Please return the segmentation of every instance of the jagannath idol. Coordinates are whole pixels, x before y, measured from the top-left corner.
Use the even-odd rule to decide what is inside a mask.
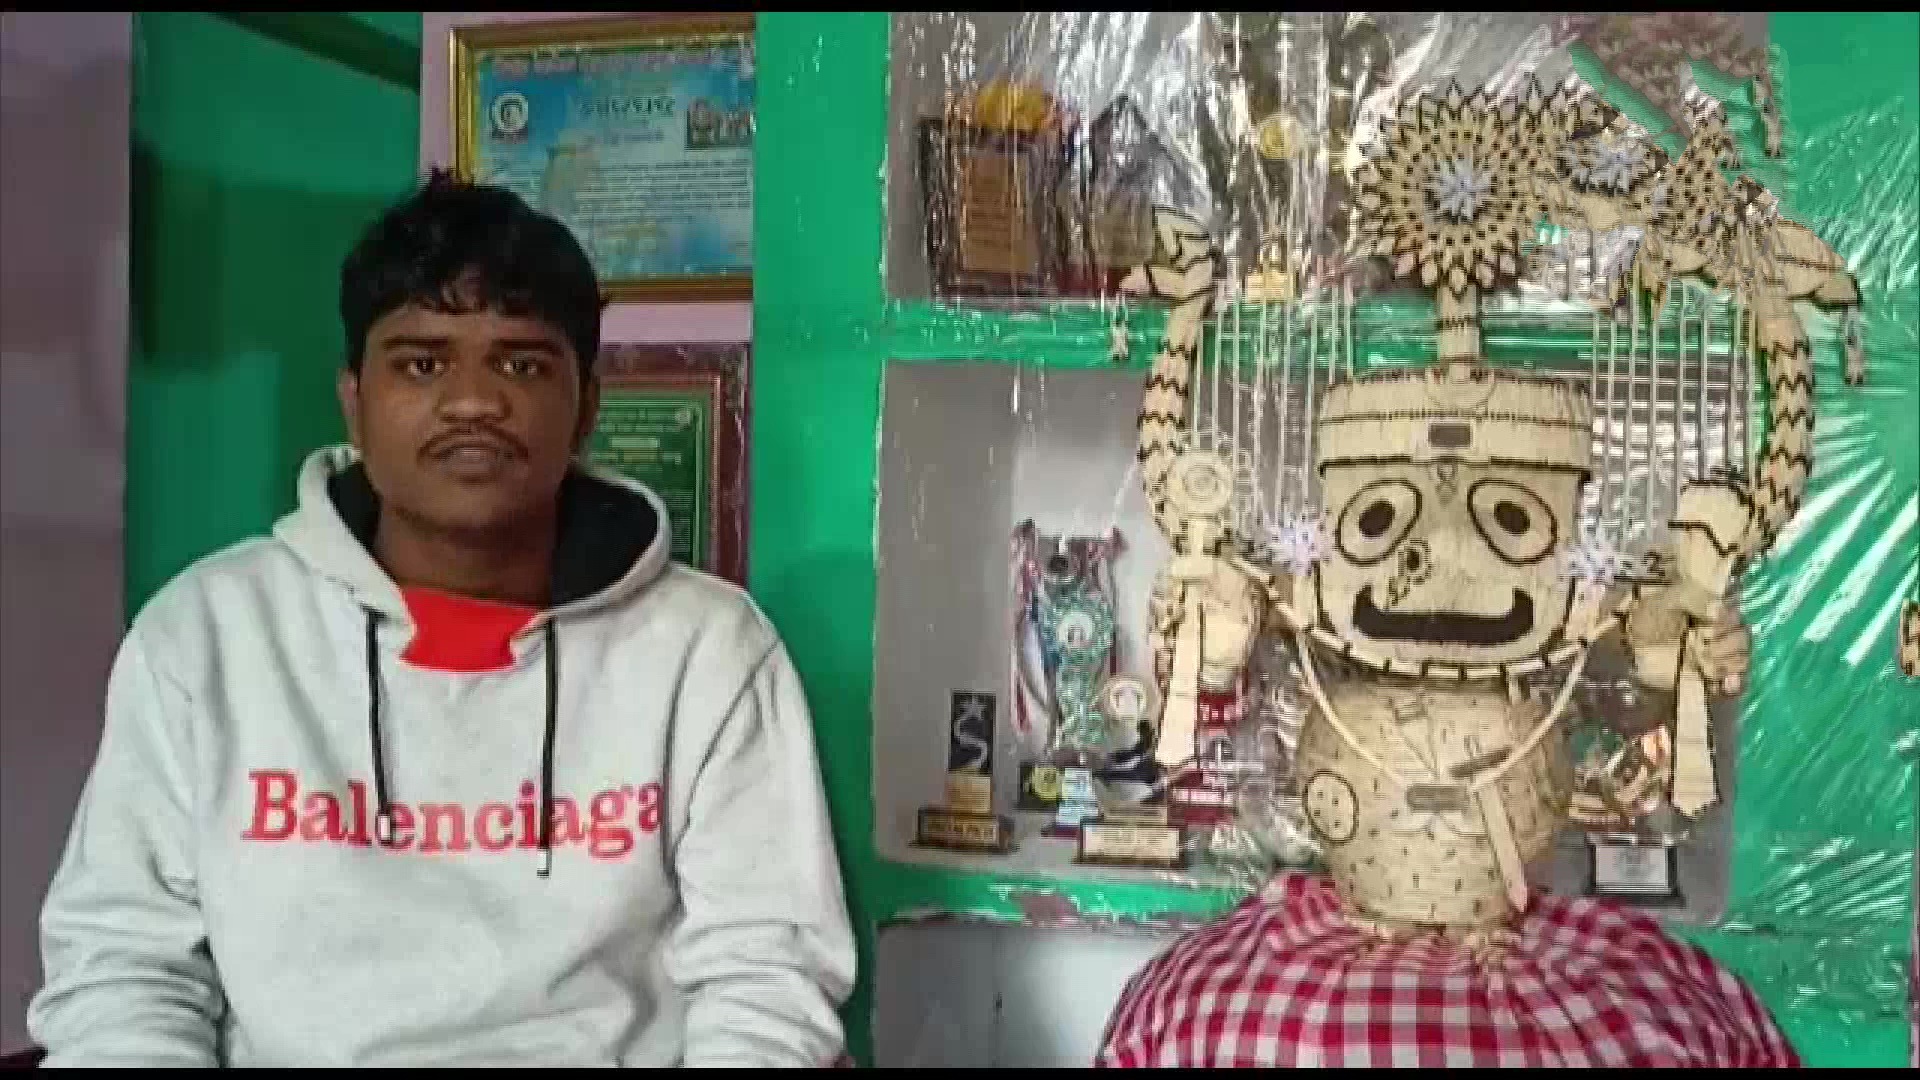
[[[1704,114],[1683,152],[1670,160],[1594,96],[1530,88],[1509,102],[1455,92],[1408,101],[1355,176],[1361,246],[1435,292],[1437,363],[1350,377],[1328,387],[1314,429],[1318,520],[1278,560],[1262,558],[1232,527],[1233,466],[1189,438],[1190,385],[1219,260],[1204,228],[1183,214],[1159,213],[1159,258],[1129,279],[1135,289],[1171,301],[1168,329],[1142,399],[1139,453],[1150,505],[1175,554],[1155,585],[1153,637],[1166,694],[1155,756],[1176,773],[1191,761],[1193,733],[1210,706],[1241,691],[1251,644],[1263,632],[1291,638],[1311,704],[1294,765],[1303,810],[1323,853],[1327,875],[1283,874],[1221,921],[1185,937],[1131,980],[1113,1017],[1098,1060],[1105,1065],[1779,1065],[1797,1061],[1775,1022],[1743,982],[1642,914],[1605,900],[1540,893],[1527,876],[1566,819],[1575,790],[1562,723],[1593,644],[1617,633],[1667,735],[1666,800],[1689,818],[1717,803],[1706,699],[1743,692],[1749,637],[1727,597],[1743,564],[1763,551],[1798,508],[1810,465],[1811,348],[1790,301],[1799,296],[1850,307],[1858,296],[1838,257],[1802,227],[1779,219],[1755,184],[1724,179],[1733,145],[1720,118]],[[1584,487],[1594,474],[1594,405],[1586,382],[1493,367],[1482,357],[1478,297],[1513,283],[1539,222],[1605,231],[1628,224],[1643,231],[1634,259],[1604,299],[1664,299],[1670,281],[1690,275],[1737,294],[1751,313],[1748,330],[1769,385],[1766,447],[1755,475],[1696,476],[1679,491],[1665,544],[1644,564],[1595,574],[1577,535]],[[1639,716],[1611,718],[1635,732],[1648,726]]]

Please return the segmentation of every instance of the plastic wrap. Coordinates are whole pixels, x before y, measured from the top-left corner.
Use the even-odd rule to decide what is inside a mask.
[[[1512,94],[1528,76],[1550,87],[1597,65],[1596,48],[1644,88],[1638,104],[1664,128],[1685,130],[1683,58],[1650,47],[1635,24],[1604,16],[1543,13],[927,13],[893,19],[888,187],[887,279],[891,295],[1000,303],[1012,298],[1097,297],[1149,252],[1152,205],[1174,206],[1198,215],[1221,243],[1232,280],[1256,270],[1276,244],[1308,248],[1323,260],[1335,255],[1345,234],[1346,183],[1360,151],[1402,94],[1449,82]],[[1704,64],[1732,74],[1765,73],[1764,15],[1719,22],[1681,23]],[[1744,118],[1765,140],[1766,111]]]
[[[1920,221],[1914,179],[1920,136],[1915,97],[1863,102],[1799,128],[1760,14],[1164,13],[904,14],[893,17],[885,277],[891,297],[978,309],[1024,308],[1133,343],[1129,363],[1084,372],[1010,365],[957,344],[943,364],[892,364],[882,390],[874,754],[882,852],[897,859],[1024,873],[1251,887],[1279,868],[1317,865],[1291,767],[1308,701],[1291,641],[1268,634],[1252,650],[1246,716],[1233,731],[1233,819],[1188,832],[1180,870],[1088,866],[1023,823],[1012,851],[987,857],[909,848],[912,808],[937,789],[943,696],[961,686],[1006,694],[1007,534],[1030,518],[1044,534],[1121,535],[1114,565],[1117,671],[1156,681],[1147,624],[1153,576],[1170,555],[1142,493],[1134,436],[1160,303],[1121,297],[1122,277],[1153,256],[1156,205],[1190,214],[1220,245],[1219,301],[1207,320],[1186,425],[1235,463],[1235,528],[1279,559],[1318,493],[1309,433],[1329,382],[1385,367],[1429,364],[1436,354],[1432,295],[1354,250],[1367,224],[1353,194],[1366,154],[1406,99],[1450,86],[1524,102],[1528,86],[1588,88],[1622,114],[1627,134],[1675,159],[1717,102],[1736,147],[1749,211],[1798,221],[1841,256],[1861,299],[1857,309],[1798,303],[1813,351],[1813,478],[1786,531],[1739,579],[1742,614],[1755,637],[1750,688],[1712,711],[1721,806],[1688,825],[1634,776],[1672,753],[1659,731],[1625,737],[1601,722],[1642,707],[1620,648],[1597,648],[1575,687],[1566,737],[1573,757],[1613,761],[1616,786],[1648,795],[1635,812],[1570,821],[1535,883],[1558,892],[1591,892],[1601,843],[1638,839],[1641,853],[1674,851],[1667,898],[1639,900],[1676,924],[1720,937],[1775,1004],[1816,1000],[1854,1016],[1897,1016],[1908,994],[1920,690],[1897,671],[1898,610],[1915,591],[1920,423]],[[1642,231],[1540,227],[1511,285],[1481,295],[1479,326],[1487,360],[1586,382],[1594,402],[1596,463],[1568,558],[1636,560],[1675,542],[1666,526],[1687,483],[1722,474],[1755,475],[1773,426],[1766,371],[1751,359],[1753,313],[1727,291],[1687,280],[1644,311],[1607,290],[1648,242]],[[1018,805],[1020,741],[998,732],[995,807]]]

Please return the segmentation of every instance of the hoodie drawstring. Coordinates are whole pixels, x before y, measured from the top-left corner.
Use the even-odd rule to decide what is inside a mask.
[[[372,755],[372,766],[377,810],[375,832],[378,841],[383,847],[391,843],[393,833],[392,818],[387,788],[384,747],[380,715],[380,689],[377,644],[378,613],[368,608],[366,627],[366,652],[369,698],[369,727]]]
[[[545,624],[546,708],[541,760],[541,811],[539,834],[540,861],[537,872],[542,879],[548,876],[552,862],[551,835],[554,812],[553,757],[557,722],[558,662],[557,633],[554,620],[549,616]]]
[[[541,798],[538,844],[540,855],[537,872],[540,878],[549,877],[552,861],[552,827],[554,804],[554,748],[557,724],[558,682],[558,649],[555,622],[550,616],[544,625],[546,678],[545,717],[541,755]],[[377,632],[380,614],[367,608],[366,647],[369,698],[369,728],[376,807],[376,836],[381,846],[391,845],[393,835],[392,812],[388,789],[381,716]]]

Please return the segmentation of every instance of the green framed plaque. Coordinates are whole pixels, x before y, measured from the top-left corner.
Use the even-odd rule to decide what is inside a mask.
[[[665,503],[671,534],[671,556],[677,561],[745,585],[745,394],[742,380],[745,346],[674,346],[615,345],[601,362],[601,399],[598,422],[587,446],[591,461],[646,485]]]

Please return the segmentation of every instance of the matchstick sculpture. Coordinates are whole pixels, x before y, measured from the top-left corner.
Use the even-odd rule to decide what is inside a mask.
[[[1164,693],[1155,759],[1175,771],[1192,762],[1196,721],[1208,698],[1239,693],[1252,643],[1268,629],[1292,636],[1312,704],[1295,763],[1302,805],[1351,917],[1381,931],[1436,926],[1480,936],[1528,905],[1527,863],[1543,853],[1577,793],[1560,726],[1594,642],[1620,631],[1638,681],[1666,706],[1660,768],[1671,806],[1693,818],[1717,803],[1707,699],[1743,692],[1748,636],[1728,598],[1745,563],[1763,553],[1799,508],[1811,465],[1812,352],[1794,300],[1845,308],[1847,381],[1865,378],[1854,309],[1859,293],[1841,260],[1805,227],[1780,218],[1774,198],[1751,179],[1725,176],[1738,158],[1718,104],[1696,109],[1684,151],[1671,158],[1594,95],[1529,87],[1506,102],[1456,90],[1412,98],[1383,129],[1354,178],[1358,256],[1378,256],[1435,294],[1438,363],[1426,368],[1352,375],[1327,387],[1314,427],[1317,512],[1291,526],[1288,551],[1261,550],[1232,526],[1238,462],[1193,440],[1189,412],[1196,363],[1220,262],[1205,228],[1174,210],[1157,212],[1158,260],[1128,277],[1127,289],[1171,301],[1165,339],[1148,378],[1139,421],[1139,461],[1151,511],[1175,554],[1154,585],[1150,634]],[[1513,286],[1543,222],[1581,233],[1637,236],[1631,258],[1595,270],[1597,319],[1663,310],[1670,286],[1686,277],[1731,294],[1746,313],[1744,355],[1769,388],[1763,447],[1751,476],[1741,462],[1682,484],[1661,544],[1632,566],[1581,548],[1581,499],[1595,468],[1595,407],[1588,381],[1494,367],[1482,355],[1480,298]]]

